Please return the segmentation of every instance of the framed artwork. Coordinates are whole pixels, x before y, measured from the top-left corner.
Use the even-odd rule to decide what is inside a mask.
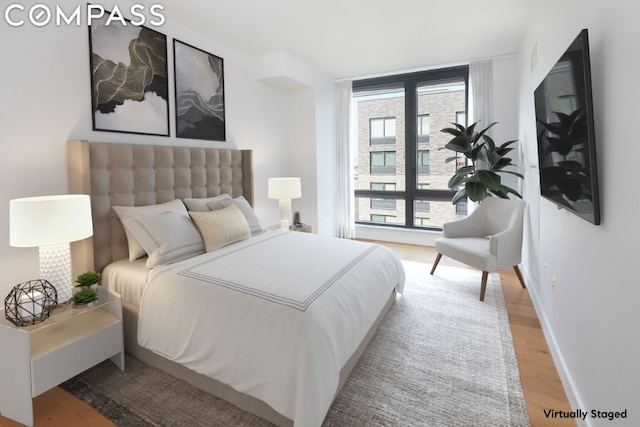
[[[93,130],[169,136],[168,76],[167,55],[167,37],[159,32],[140,26],[112,21],[106,26],[106,18],[92,21],[89,31]]]
[[[218,141],[225,141],[224,67],[223,59],[219,57],[174,39],[175,94],[176,110],[176,137]]]

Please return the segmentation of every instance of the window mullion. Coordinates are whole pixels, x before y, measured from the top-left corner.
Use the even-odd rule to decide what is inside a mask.
[[[405,81],[405,179],[405,201],[406,207],[405,224],[410,227],[414,225],[414,203],[417,178],[416,173],[417,157],[417,93],[416,89],[417,83],[414,79],[406,78]]]

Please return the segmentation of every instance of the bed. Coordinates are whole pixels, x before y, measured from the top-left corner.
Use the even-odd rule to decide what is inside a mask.
[[[114,213],[118,208],[163,206],[187,198],[211,198],[225,195],[234,200],[243,199],[250,206],[253,202],[252,153],[248,150],[216,149],[75,141],[68,142],[69,192],[91,195],[94,226],[94,238],[72,245],[74,274],[93,269],[103,272],[103,283],[123,296],[126,351],[136,357],[279,426],[320,426],[331,404],[403,285],[404,273],[398,259],[387,248],[365,243],[284,230],[263,231],[252,228],[250,235],[218,248],[149,266],[155,254],[133,260],[123,224],[128,222]],[[163,221],[178,221],[178,212],[168,211],[154,216],[158,229],[168,229]],[[207,234],[200,228],[206,249],[210,249]]]

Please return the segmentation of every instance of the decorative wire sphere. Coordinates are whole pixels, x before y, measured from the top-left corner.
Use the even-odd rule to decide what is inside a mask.
[[[35,324],[46,320],[51,314],[57,305],[58,301],[57,291],[51,283],[43,279],[39,279],[21,283],[15,286],[5,299],[5,318],[17,326],[26,326]]]

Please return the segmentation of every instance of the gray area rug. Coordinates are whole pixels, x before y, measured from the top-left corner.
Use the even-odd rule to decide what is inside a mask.
[[[327,414],[324,426],[529,426],[501,285],[497,275],[490,275],[484,302],[479,302],[480,272],[439,266],[435,276],[429,276],[430,265],[403,261],[407,275],[404,295],[400,296],[385,318],[369,346]],[[62,387],[80,398],[120,426],[266,426],[270,424],[135,359],[127,356],[125,372],[121,372],[111,362],[106,362],[64,383]]]

